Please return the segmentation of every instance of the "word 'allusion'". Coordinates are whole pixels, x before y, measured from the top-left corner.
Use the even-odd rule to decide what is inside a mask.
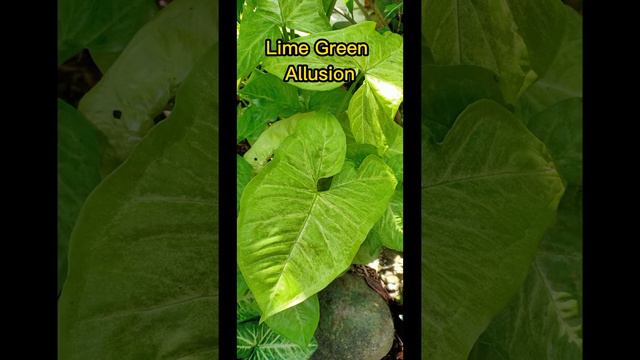
[[[357,73],[355,69],[349,68],[337,68],[330,64],[325,68],[311,68],[307,65],[301,65],[288,65],[283,80],[285,82],[291,81],[298,82],[346,82],[355,81]],[[325,39],[319,39],[314,42],[313,49],[314,53],[320,57],[331,56],[369,56],[369,47],[367,43],[361,42],[351,42],[347,43],[339,42],[331,42]],[[265,39],[265,56],[308,56],[311,52],[311,47],[308,43],[302,42],[295,43],[291,42],[284,42],[278,38],[275,43],[275,47],[272,47],[272,43],[270,39]]]

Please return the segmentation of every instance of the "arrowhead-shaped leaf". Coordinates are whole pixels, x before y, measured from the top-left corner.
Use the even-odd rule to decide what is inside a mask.
[[[331,28],[328,19],[325,15],[322,0],[257,0],[255,8],[246,7],[240,27],[237,50],[237,74],[238,78],[246,76],[260,63],[265,56],[265,39],[274,40],[282,37],[281,29],[294,29],[309,33],[313,33],[330,30]]]
[[[275,153],[274,158],[247,186],[242,197],[238,225],[238,264],[262,311],[262,319],[266,319],[279,312],[300,303],[322,289],[349,266],[359,247],[374,224],[381,216],[396,186],[396,180],[391,170],[381,159],[374,155],[367,157],[357,170],[352,166],[343,166],[346,150],[345,136],[337,119],[328,113],[310,113],[299,121],[295,132],[285,140]],[[333,177],[329,189],[320,189],[326,178]]]
[[[422,347],[425,359],[465,360],[476,340],[492,319],[507,303],[522,285],[543,234],[554,219],[556,208],[564,190],[562,182],[544,145],[528,131],[521,121],[495,102],[482,99],[468,107],[459,117],[441,145],[423,144],[422,217]]]

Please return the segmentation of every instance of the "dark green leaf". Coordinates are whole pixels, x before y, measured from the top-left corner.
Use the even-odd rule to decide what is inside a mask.
[[[199,58],[217,39],[217,2],[208,0],[179,0],[171,4],[137,33],[97,85],[84,96],[79,105],[79,109],[107,138],[110,145],[105,156],[115,159],[116,164],[125,160],[131,151],[154,124],[153,120],[165,107]],[[116,111],[120,114],[119,118],[114,116]]]
[[[121,51],[133,36],[157,11],[157,6],[154,0],[114,0],[110,1],[94,0],[60,0],[58,4],[58,63],[60,64],[84,48],[100,52],[114,52]]]
[[[98,136],[95,128],[74,108],[62,100],[58,100],[58,293],[62,289],[67,273],[67,254],[69,239],[77,217],[86,198],[89,194],[101,180],[100,171],[100,157]]]
[[[522,117],[527,118],[562,100],[577,97],[582,97],[582,75],[583,71],[582,62],[583,55],[582,48],[582,17],[572,9],[566,7],[564,11],[566,18],[566,26],[562,43],[560,48],[545,74],[533,84],[517,103],[517,111]]]
[[[237,169],[236,167],[237,175],[237,189],[236,195],[237,193],[237,213],[239,212],[240,204],[240,200],[243,192],[246,185],[251,179],[253,175],[253,170],[250,164],[243,158],[239,156],[236,156],[237,162]]]
[[[504,103],[497,78],[491,71],[479,67],[466,65],[443,66],[422,64],[422,114],[423,124],[428,127],[437,142],[442,141],[460,113],[469,105],[480,99],[490,99],[500,103]]]

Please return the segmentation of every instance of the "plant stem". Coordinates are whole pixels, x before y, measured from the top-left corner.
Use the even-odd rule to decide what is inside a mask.
[[[334,12],[337,13],[342,16],[352,24],[356,24],[356,22],[352,17],[345,13],[344,13],[337,8],[336,9],[335,7]]]
[[[372,5],[374,12],[375,17],[377,18],[376,21],[380,27],[380,28],[384,28],[387,24],[383,17],[380,13],[375,4],[372,1]],[[354,0],[354,1],[358,7],[365,16],[369,17],[365,7],[364,7],[360,1],[361,0]]]
[[[286,28],[283,24],[281,31],[282,30],[284,40],[287,42],[289,41],[289,33],[288,33]]]
[[[355,88],[356,86],[364,76],[364,72],[360,72],[355,80],[350,86],[341,103],[335,115],[339,115],[345,108],[351,95],[355,92]]]

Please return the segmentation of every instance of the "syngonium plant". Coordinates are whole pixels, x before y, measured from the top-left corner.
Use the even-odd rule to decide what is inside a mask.
[[[377,31],[375,22],[366,21],[332,31],[328,16],[334,5],[317,0],[299,1],[264,1],[246,2],[240,17],[238,39],[238,58],[239,96],[237,141],[249,146],[248,151],[238,158],[238,275],[237,311],[238,331],[238,357],[256,359],[264,357],[283,359],[307,359],[317,346],[314,336],[321,315],[317,294],[355,263],[367,262],[376,258],[384,246],[402,252],[402,162],[403,146],[401,121],[395,121],[403,98],[402,81],[402,35]],[[357,57],[319,56],[314,53],[299,57],[264,57],[265,39],[312,43],[321,38],[333,42],[367,42],[370,56]],[[310,68],[322,68],[332,65],[338,68],[352,68],[358,71],[358,80],[348,84],[338,82],[324,83],[282,82],[288,65],[306,65]]]

